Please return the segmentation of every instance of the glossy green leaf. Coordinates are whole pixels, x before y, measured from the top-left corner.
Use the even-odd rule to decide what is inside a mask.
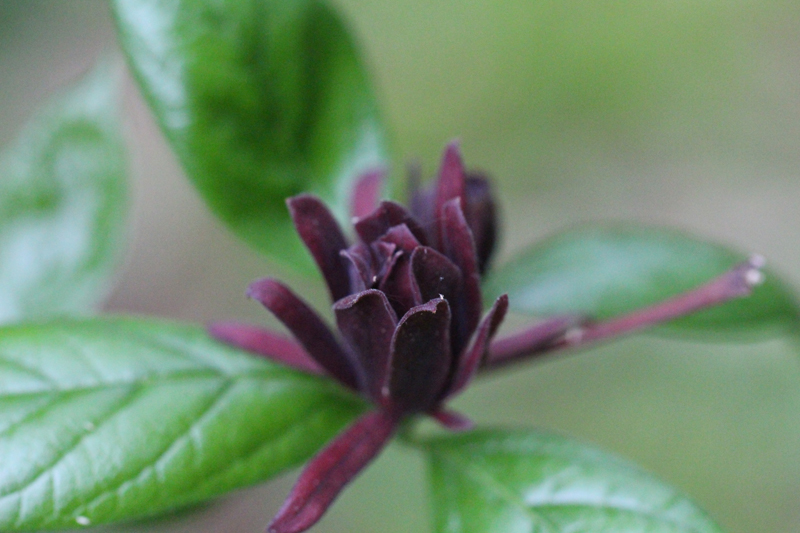
[[[583,313],[598,319],[613,317],[660,301],[696,287],[719,275],[737,263],[745,260],[747,256],[674,230],[619,224],[609,224],[581,227],[558,234],[528,249],[495,271],[485,287],[488,299],[507,291],[513,310],[543,316],[574,312]],[[766,270],[766,283],[755,288],[753,295],[671,322],[668,326],[685,332],[739,334],[790,329],[798,330],[798,307],[790,290],[772,273]]]
[[[117,77],[107,65],[102,65],[66,95],[55,99],[29,123],[12,145],[0,155],[0,322],[34,318],[65,313],[87,312],[107,294],[123,239],[123,225],[126,212],[125,155],[117,115]]]
[[[580,533],[648,532],[653,533],[719,533],[720,529],[686,497],[630,464],[610,455],[564,438],[532,431],[500,431],[483,430],[431,440],[427,445],[433,491],[433,508],[436,533]]]
[[[328,380],[305,375],[215,343],[199,328],[130,319],[61,321],[32,326],[8,326],[0,331],[0,531],[24,531],[72,527],[143,517],[200,501],[266,479],[307,459],[362,409],[362,402]]]
[[[361,171],[384,163],[384,136],[367,76],[347,30],[326,2],[315,0],[113,0],[121,43],[142,89],[162,127],[190,177],[210,206],[237,234],[272,257],[294,266],[297,261],[310,263],[290,225],[284,198],[302,191],[312,191],[329,202],[340,219],[345,219],[351,185]]]

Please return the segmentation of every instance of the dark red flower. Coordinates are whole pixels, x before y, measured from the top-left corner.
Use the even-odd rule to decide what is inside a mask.
[[[259,328],[236,324],[217,324],[210,328],[215,337],[307,372],[327,374],[375,405],[309,462],[281,510],[268,528],[271,533],[301,532],[315,524],[345,485],[381,450],[405,417],[427,413],[450,430],[470,428],[470,420],[445,408],[446,401],[464,388],[481,368],[498,367],[516,359],[628,332],[748,293],[759,277],[760,259],[752,259],[697,290],[615,320],[594,324],[579,316],[560,316],[491,343],[507,310],[508,296],[502,295],[483,316],[480,277],[488,266],[496,239],[496,210],[487,179],[464,171],[457,143],[452,143],[445,152],[438,178],[430,190],[412,184],[410,210],[399,204],[379,199],[381,172],[368,173],[357,183],[352,205],[357,242],[349,244],[334,217],[318,198],[303,194],[286,201],[296,228],[320,269],[330,292],[338,332],[331,330],[318,314],[283,284],[269,277],[252,283],[247,294],[266,306],[292,333],[298,342]]]

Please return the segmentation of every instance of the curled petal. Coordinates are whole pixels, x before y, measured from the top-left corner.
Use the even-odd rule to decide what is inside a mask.
[[[442,427],[454,432],[460,432],[472,430],[475,425],[473,421],[465,416],[457,412],[445,409],[442,409],[431,412],[430,416],[436,420]]]
[[[763,281],[764,275],[762,271],[764,260],[761,256],[755,255],[721,275],[694,289],[647,307],[604,321],[592,323],[578,317],[559,317],[499,340],[492,344],[485,368],[492,369],[520,359],[538,357],[558,349],[579,346],[634,332],[737,298],[749,295],[755,286]]]
[[[436,185],[434,215],[438,219],[443,217],[444,204],[456,198],[465,199],[465,172],[458,141],[452,141],[446,148],[444,152]],[[442,240],[441,227],[437,231],[439,236],[438,244],[441,244]]]
[[[333,307],[340,332],[358,358],[364,372],[367,391],[376,402],[381,402],[388,374],[389,357],[392,338],[397,324],[397,318],[384,293],[377,290],[367,290],[360,293],[346,297],[338,301]]]
[[[497,219],[496,208],[489,181],[481,175],[468,175],[466,180],[464,212],[475,242],[479,273],[483,275],[486,271],[497,240]]]
[[[319,520],[341,491],[381,450],[389,440],[396,428],[398,420],[392,415],[383,411],[373,411],[364,415],[336,438],[307,464],[284,504],[269,526],[268,533],[297,533],[307,530]]]
[[[399,322],[392,341],[389,386],[392,405],[403,412],[418,412],[430,410],[435,404],[448,377],[452,361],[450,342],[450,324],[451,320],[450,307],[445,299],[436,299],[411,309]]]
[[[287,200],[287,204],[297,232],[311,253],[321,272],[327,284],[332,300],[335,301],[349,294],[350,279],[347,267],[340,254],[347,246],[346,240],[338,224],[326,206],[317,197],[307,194],[301,194]]]
[[[348,275],[350,280],[350,293],[360,292],[369,288],[373,285],[376,278],[376,274],[370,247],[362,243],[360,243],[340,252],[341,255],[347,262]]]
[[[459,269],[462,275],[463,290],[454,301],[454,317],[458,330],[456,336],[453,340],[455,352],[459,354],[478,324],[482,310],[482,305],[478,267],[475,246],[472,235],[461,208],[461,201],[458,197],[445,203],[443,207],[441,224],[443,240],[442,249],[444,253]]]
[[[417,247],[411,256],[411,271],[422,301],[428,301],[442,296],[449,300],[455,297],[460,291],[462,284],[461,271],[446,256],[429,247]]]
[[[417,247],[421,245],[419,241],[410,230],[407,225],[403,223],[392,227],[380,238],[381,241],[395,244],[397,248],[405,252],[410,253]]]
[[[753,288],[764,281],[764,275],[761,270],[764,265],[764,258],[759,255],[753,255],[746,261],[740,263],[721,275],[694,289],[655,304],[609,320],[588,324],[570,331],[554,348],[580,345],[626,334],[687,315],[691,313],[751,294]]]
[[[373,279],[373,285],[388,274],[391,270],[393,265],[397,258],[403,255],[401,251],[397,249],[397,245],[393,243],[378,240],[369,246],[373,250],[376,263],[376,278]]]
[[[490,342],[506,314],[508,307],[508,295],[502,295],[495,302],[490,310],[483,319],[474,335],[471,343],[465,350],[458,360],[454,375],[448,388],[444,395],[443,399],[456,394],[468,384],[477,372],[479,367],[487,357]]]
[[[248,296],[258,301],[274,314],[293,334],[311,356],[332,376],[351,389],[358,390],[361,379],[361,373],[349,354],[342,348],[331,331],[314,310],[281,283],[269,278],[254,282],[248,289]]]
[[[391,228],[398,225],[405,224],[418,241],[425,245],[427,241],[424,232],[417,221],[414,218],[403,206],[397,203],[389,201],[383,201],[376,210],[364,217],[356,221],[354,225],[356,231],[360,238],[366,243],[370,243],[377,240]]]
[[[380,285],[380,289],[385,292],[398,315],[402,316],[412,307],[420,305],[424,302],[442,297],[449,299],[457,294],[461,287],[461,274],[457,267],[443,255],[430,247],[418,246],[410,256],[404,255],[399,257]]]
[[[265,357],[269,359],[308,373],[317,374],[323,374],[324,370],[296,341],[280,334],[255,326],[247,324],[226,322],[210,324],[207,329],[212,337],[225,343]]]
[[[382,168],[364,173],[355,183],[351,200],[351,216],[354,218],[360,218],[367,215],[373,211],[378,207],[385,176],[385,172]]]
[[[562,340],[568,332],[586,323],[587,319],[580,315],[561,315],[553,317],[492,342],[485,366],[487,368],[496,368],[525,357],[551,349],[557,341]]]
[[[409,255],[400,253],[392,262],[389,267],[379,286],[380,290],[385,293],[398,316],[402,316],[411,308],[423,303],[423,299],[413,274],[411,267],[411,259]]]

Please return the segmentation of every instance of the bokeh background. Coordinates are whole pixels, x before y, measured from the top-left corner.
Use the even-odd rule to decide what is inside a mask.
[[[445,142],[459,136],[468,166],[492,172],[505,215],[502,257],[565,226],[591,220],[621,219],[681,227],[741,249],[765,254],[776,271],[800,288],[800,3],[790,0],[438,0],[335,0],[363,47],[393,138],[398,170],[414,158],[432,175]],[[762,339],[744,345],[727,342],[702,343],[642,336],[484,379],[455,403],[483,424],[529,426],[565,434],[626,456],[692,496],[730,533],[788,533],[800,530],[800,350],[785,339]],[[107,308],[108,312],[152,314],[192,321],[237,318],[275,324],[242,293],[250,280],[269,274],[286,275],[242,244],[211,217],[187,182],[132,82],[125,76],[123,105],[131,152],[132,227],[128,257]],[[119,57],[108,6],[100,0],[0,0],[0,144],[6,144],[40,103],[106,56]],[[415,532],[429,530],[424,463],[411,451],[394,444],[341,498],[315,532]],[[151,523],[109,529],[116,532],[260,532],[292,484],[293,474],[274,482],[242,491],[202,507]],[[325,300],[320,284],[303,283],[300,293],[322,306]]]

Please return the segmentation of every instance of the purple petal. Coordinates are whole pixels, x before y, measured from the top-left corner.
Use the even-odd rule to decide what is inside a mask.
[[[209,334],[216,339],[225,343],[265,357],[304,372],[315,374],[325,374],[323,368],[295,341],[287,337],[253,325],[227,322],[210,324],[207,328]]]
[[[412,271],[410,256],[402,253],[397,256],[389,267],[379,286],[380,290],[385,293],[390,303],[398,316],[402,316],[411,308],[422,304],[424,300],[421,295]]]
[[[458,297],[454,299],[454,319],[457,324],[457,336],[453,339],[455,352],[459,354],[478,324],[482,310],[480,284],[475,247],[472,235],[462,211],[459,197],[443,204],[441,225],[443,239],[442,248],[445,255],[460,269],[462,276],[463,289]]]
[[[357,294],[348,296],[340,300],[333,306],[339,330],[358,358],[364,371],[367,390],[376,402],[382,402],[384,398],[384,391],[389,370],[389,357],[392,338],[397,324],[397,318],[384,293],[377,290],[368,290]]]
[[[366,216],[377,208],[379,203],[385,175],[384,169],[377,169],[365,173],[355,183],[351,200],[351,216],[354,218],[360,218]]]
[[[462,282],[460,270],[447,257],[430,247],[417,247],[411,257],[411,271],[422,301],[427,301],[442,297],[448,300],[455,297],[461,290]]]
[[[289,289],[276,280],[268,278],[253,282],[248,289],[248,296],[258,301],[274,314],[293,334],[311,356],[332,376],[351,389],[359,390],[360,373],[357,366],[340,345],[331,331],[314,310],[298,297]]]
[[[307,464],[282,507],[267,529],[269,533],[299,533],[311,527],[319,520],[341,491],[381,450],[389,440],[396,428],[398,420],[393,416],[383,411],[373,411],[364,415],[330,443]]]
[[[453,199],[465,197],[465,173],[459,145],[458,141],[453,141],[446,148],[442,160],[436,187],[435,205],[434,217],[438,219],[443,216],[444,205]],[[441,227],[438,230],[439,239],[437,244],[442,242]]]
[[[572,317],[572,323],[562,326],[561,331],[547,339],[541,339],[538,331],[549,324],[537,325],[492,344],[489,366],[496,367],[521,358],[540,356],[550,351],[587,344],[630,333],[750,294],[754,286],[762,282],[764,278],[761,268],[765,265],[763,257],[756,255],[719,276],[696,288],[663,301],[608,320],[594,323]],[[571,317],[561,317],[562,321]]]
[[[464,388],[473,378],[482,362],[486,359],[490,342],[506,314],[508,307],[508,295],[502,295],[495,302],[482,321],[474,335],[471,343],[460,357],[453,378],[443,399],[456,394]]]
[[[451,318],[449,303],[443,299],[436,299],[411,309],[399,322],[392,343],[389,383],[391,404],[403,412],[418,412],[430,410],[435,405],[451,368],[450,327]]]
[[[475,425],[473,421],[460,413],[445,409],[440,409],[430,413],[430,416],[436,420],[441,425],[445,428],[454,432],[460,432],[472,430]]]
[[[390,272],[394,263],[399,257],[403,255],[397,248],[396,244],[379,240],[371,244],[370,247],[374,254],[377,273],[377,279],[373,279],[373,285],[385,276]]]
[[[350,280],[347,268],[345,263],[340,255],[340,251],[347,247],[347,242],[338,224],[326,206],[316,197],[306,193],[287,199],[287,204],[297,232],[311,253],[320,270],[327,284],[332,300],[335,301],[349,294]]]
[[[417,247],[419,247],[421,244],[411,231],[406,224],[399,224],[388,229],[385,234],[380,237],[380,241],[395,244],[397,248],[405,252],[410,253]]]
[[[492,342],[484,367],[486,369],[494,369],[523,358],[535,356],[556,347],[557,342],[564,339],[567,332],[586,324],[587,318],[580,315],[563,315],[553,317]]]
[[[496,207],[493,198],[489,181],[485,177],[478,175],[468,175],[466,180],[464,213],[474,238],[478,262],[478,269],[480,274],[484,274],[488,267],[489,261],[494,250],[497,238]]]
[[[446,257],[430,247],[417,246],[411,255],[403,255],[398,257],[383,279],[379,287],[387,296],[398,316],[404,315],[410,308],[420,305],[424,302],[438,298],[442,296],[446,299],[453,297],[460,292],[461,284],[461,274],[457,267]]]
[[[364,243],[371,243],[377,240],[394,226],[405,224],[420,243],[425,244],[427,241],[426,236],[419,224],[409,212],[402,205],[389,201],[383,201],[375,211],[355,222],[354,226],[357,233]]]
[[[349,293],[355,293],[360,292],[369,288],[374,284],[376,273],[373,264],[373,259],[370,247],[362,243],[357,244],[340,252],[341,256],[347,261],[348,274],[350,282],[350,286]]]
[[[565,346],[574,346],[590,342],[594,342],[626,334],[646,328],[742,297],[750,295],[755,287],[763,282],[765,278],[762,271],[765,261],[761,255],[753,255],[747,260],[736,265],[726,272],[696,288],[660,302],[611,319],[590,324],[564,339]]]

